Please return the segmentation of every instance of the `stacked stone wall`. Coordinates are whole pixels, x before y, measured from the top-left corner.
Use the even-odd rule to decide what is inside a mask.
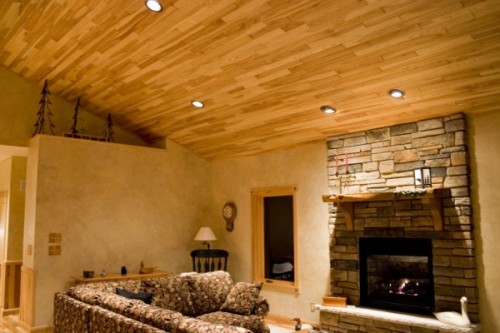
[[[329,187],[331,194],[364,193],[385,191],[390,192],[411,192],[416,190],[414,175],[414,169],[431,168],[432,188],[448,189],[449,196],[442,199],[443,230],[436,230],[430,206],[417,197],[405,200],[357,202],[353,206],[354,230],[347,230],[346,221],[342,208],[329,203],[331,242],[331,294],[347,296],[350,304],[359,305],[359,277],[358,238],[366,237],[431,238],[433,245],[433,269],[435,289],[435,311],[460,311],[459,297],[467,296],[469,303],[469,315],[474,323],[478,321],[478,303],[476,263],[472,219],[466,121],[464,114],[449,116],[335,137],[327,139]]]
[[[394,323],[386,321],[340,314],[331,313],[322,311],[320,315],[321,329],[328,332],[337,333],[369,332],[380,333],[440,333],[440,329],[435,329],[408,325],[399,323]]]

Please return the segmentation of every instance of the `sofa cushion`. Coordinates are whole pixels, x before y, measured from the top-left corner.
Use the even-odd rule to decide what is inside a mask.
[[[237,282],[231,289],[224,303],[221,308],[221,311],[225,311],[240,314],[247,315],[251,313],[254,308],[261,289],[262,287],[262,283],[255,283]]]
[[[229,273],[222,271],[214,271],[216,272],[211,272],[193,275],[184,276],[188,283],[191,296],[191,300],[194,308],[195,316],[211,312],[218,311],[223,304],[232,287],[233,282]]]
[[[253,315],[243,315],[225,312],[220,311],[209,313],[196,317],[197,319],[213,323],[223,324],[228,325],[242,327],[252,331],[255,333],[265,333],[269,332],[269,328],[264,322],[263,318]]]
[[[122,332],[133,333],[165,333],[165,331],[126,317],[114,312],[95,306],[90,308],[89,332],[110,333]]]
[[[153,295],[152,293],[144,292],[139,292],[137,293],[129,291],[125,289],[120,288],[116,288],[116,294],[120,296],[122,296],[129,299],[135,299],[140,300],[147,304],[151,304]]]
[[[114,294],[108,293],[102,296],[102,297],[100,306],[106,309],[141,322],[167,331],[171,331],[178,325],[178,321],[183,317],[181,313],[174,311],[149,305],[140,300],[134,299],[128,299]]]
[[[105,293],[101,296],[101,300],[99,306],[128,317],[131,310],[134,305],[140,304],[144,304],[144,302],[136,299],[130,299],[111,293]]]
[[[194,315],[194,310],[188,285],[185,279],[178,275],[170,275],[170,276],[152,279],[146,279],[142,281],[143,285],[142,290],[153,294],[151,305],[179,312],[185,315]]]
[[[142,303],[143,304],[136,304],[131,307],[129,317],[136,320],[149,325],[163,330],[167,332],[172,332],[178,326],[180,321],[183,316],[180,312],[178,312]]]

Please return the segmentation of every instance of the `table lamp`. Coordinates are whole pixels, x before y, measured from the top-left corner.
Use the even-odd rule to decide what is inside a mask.
[[[209,241],[213,241],[217,240],[217,239],[210,227],[201,227],[197,233],[194,239],[194,240],[203,242],[203,245],[207,245],[207,249],[210,249],[210,245]]]

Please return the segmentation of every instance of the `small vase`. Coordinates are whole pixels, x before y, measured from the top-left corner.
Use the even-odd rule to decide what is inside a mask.
[[[127,270],[126,266],[122,266],[121,269],[121,275],[126,275],[127,274]]]

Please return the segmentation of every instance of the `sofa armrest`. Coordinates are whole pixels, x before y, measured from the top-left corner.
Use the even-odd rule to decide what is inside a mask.
[[[229,325],[212,323],[194,318],[190,317],[183,317],[180,321],[178,326],[175,330],[175,333],[252,333],[252,331],[241,327]]]
[[[90,310],[92,306],[78,300],[72,298],[62,292],[56,292],[54,299],[54,333],[65,333],[69,332],[78,333],[85,333],[89,332]]]
[[[268,301],[264,297],[260,296],[256,299],[255,306],[253,312],[256,315],[261,317],[265,317],[269,313],[270,309]]]

